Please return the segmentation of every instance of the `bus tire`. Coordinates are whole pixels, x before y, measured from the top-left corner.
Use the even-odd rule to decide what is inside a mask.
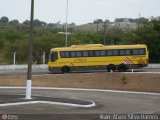
[[[66,66],[64,66],[61,68],[61,72],[64,73],[70,73],[70,67]]]
[[[120,64],[118,67],[119,72],[126,72],[127,70],[127,66],[124,64]]]
[[[107,71],[110,72],[111,72],[111,69],[114,73],[116,69],[116,68],[114,64],[111,64],[107,65]]]

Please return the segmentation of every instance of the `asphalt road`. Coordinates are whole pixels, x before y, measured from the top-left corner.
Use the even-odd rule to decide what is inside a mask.
[[[41,104],[36,104],[24,105],[14,106],[0,107],[0,114],[6,113],[9,114],[13,114],[18,115],[20,119],[25,120],[51,120],[49,119],[56,120],[99,120],[101,116],[101,115],[110,114],[160,114],[160,94],[158,95],[144,94],[128,93],[114,92],[100,91],[70,90],[66,89],[62,90],[58,89],[33,89],[32,91],[32,95],[38,96],[42,96],[56,98],[66,98],[80,100],[94,101],[96,104],[96,106],[91,108],[85,108],[66,106],[59,105]],[[0,76],[9,76],[26,75],[27,70],[25,69],[18,69],[16,70],[0,70]],[[25,93],[25,89],[8,89],[10,88],[5,89],[0,88],[0,92],[1,94],[10,95],[10,94],[14,95],[25,94]],[[50,73],[47,69],[33,69],[33,75],[51,74]],[[158,69],[137,69],[139,70],[135,70],[135,72],[160,72],[160,70]],[[97,72],[105,72],[103,71],[94,71]],[[0,119],[1,120],[1,116]]]
[[[0,107],[0,113],[5,113],[24,114],[111,114],[115,113],[120,114],[133,114],[131,113],[138,114],[144,113],[147,114],[160,113],[160,94],[158,95],[145,94],[141,93],[140,94],[134,93],[128,93],[100,91],[92,90],[94,91],[82,90],[78,90],[58,89],[33,89],[32,91],[32,95],[41,96],[51,97],[54,98],[66,98],[80,100],[94,101],[96,104],[96,106],[92,108],[83,108],[66,106],[58,105],[41,104],[23,105],[16,106]],[[7,89],[1,88],[0,91],[1,94],[25,94],[25,93],[25,89]]]

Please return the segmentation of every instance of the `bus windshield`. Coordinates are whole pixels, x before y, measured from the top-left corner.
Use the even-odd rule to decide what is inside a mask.
[[[55,62],[58,58],[58,53],[56,52],[52,52],[50,55],[51,62]]]

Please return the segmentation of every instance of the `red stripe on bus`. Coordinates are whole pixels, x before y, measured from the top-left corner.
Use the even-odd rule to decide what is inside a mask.
[[[125,63],[128,64],[133,64],[133,63],[127,56],[124,60]]]

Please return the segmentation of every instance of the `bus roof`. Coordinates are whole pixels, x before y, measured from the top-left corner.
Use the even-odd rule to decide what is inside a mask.
[[[96,50],[111,49],[121,49],[136,48],[144,48],[148,47],[144,44],[129,45],[107,45],[105,46],[101,44],[88,44],[84,45],[73,45],[69,47],[62,47],[56,48],[52,48],[51,51],[65,51],[80,50]]]

